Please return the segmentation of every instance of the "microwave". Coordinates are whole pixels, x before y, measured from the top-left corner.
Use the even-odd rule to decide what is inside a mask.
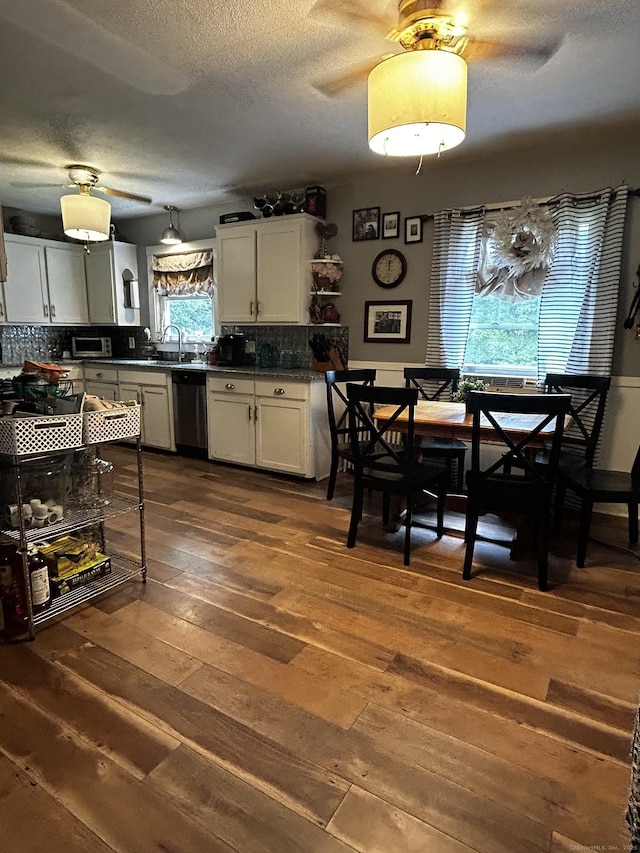
[[[73,358],[89,358],[112,357],[112,343],[110,337],[90,336],[73,336],[71,339],[71,353]]]

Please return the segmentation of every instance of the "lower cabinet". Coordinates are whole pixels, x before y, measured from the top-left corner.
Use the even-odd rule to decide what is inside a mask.
[[[122,400],[135,400],[141,404],[141,430],[143,445],[169,450],[175,450],[173,423],[173,411],[170,374],[164,371],[134,371],[118,370],[119,386],[118,398]]]
[[[318,382],[301,382],[275,379],[255,379],[240,375],[232,376],[207,376],[208,424],[209,458],[319,479],[327,475],[330,457],[324,398],[324,385]]]
[[[97,396],[103,399],[112,401],[118,399],[118,373],[117,369],[113,368],[89,366],[85,364],[84,369],[84,389],[86,394]]]

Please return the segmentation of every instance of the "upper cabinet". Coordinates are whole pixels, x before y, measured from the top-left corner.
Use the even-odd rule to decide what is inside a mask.
[[[306,214],[299,214],[270,219],[216,226],[218,253],[218,288],[221,323],[271,323],[308,323],[307,301],[310,284],[310,262],[319,244],[315,229],[318,218]]]
[[[89,314],[89,321],[94,324],[116,324],[120,326],[140,326],[137,250],[135,245],[119,242],[109,241],[93,245],[85,259]]]
[[[53,241],[7,234],[5,240],[7,259],[7,280],[4,287],[6,323],[51,323],[65,325],[85,324],[89,322],[83,247],[79,245],[60,243]]]

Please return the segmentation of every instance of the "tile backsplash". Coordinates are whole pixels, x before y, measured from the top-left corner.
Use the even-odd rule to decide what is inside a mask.
[[[338,352],[346,368],[347,367],[349,346],[349,327],[318,325],[272,325],[268,326],[246,325],[222,325],[222,334],[235,333],[245,335],[247,342],[247,353],[256,353],[256,364],[260,365],[261,346],[269,345],[277,364],[267,366],[310,368],[312,364],[312,353],[309,342],[314,334],[322,334],[331,342]]]
[[[45,361],[60,361],[64,353],[71,350],[71,336],[76,335],[109,336],[112,341],[113,357],[135,357],[145,341],[142,327],[116,327],[110,326],[74,327],[32,325],[0,326],[0,357],[3,365],[19,365],[26,359]],[[129,348],[129,340],[133,336],[135,345],[133,349]]]
[[[93,335],[110,337],[112,341],[112,353],[114,358],[131,358],[142,357],[142,348],[146,344],[143,327],[119,327],[109,326],[75,327],[32,325],[0,325],[0,357],[2,365],[21,365],[25,359],[44,361],[61,361],[64,353],[71,350],[71,336],[76,335]],[[314,334],[322,334],[334,345],[346,367],[348,361],[349,345],[349,327],[313,325],[274,325],[268,326],[246,325],[222,325],[222,333],[243,333],[247,340],[247,351],[255,353],[257,364],[261,346],[269,344],[278,361],[278,366],[310,368],[312,364],[312,353],[308,342]],[[130,338],[134,338],[134,348],[129,348]]]

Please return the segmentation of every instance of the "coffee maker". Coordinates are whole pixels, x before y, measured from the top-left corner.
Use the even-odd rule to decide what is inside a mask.
[[[245,363],[246,353],[246,339],[244,334],[235,333],[223,335],[219,338],[219,359],[218,363],[223,366],[228,366],[241,365]]]

